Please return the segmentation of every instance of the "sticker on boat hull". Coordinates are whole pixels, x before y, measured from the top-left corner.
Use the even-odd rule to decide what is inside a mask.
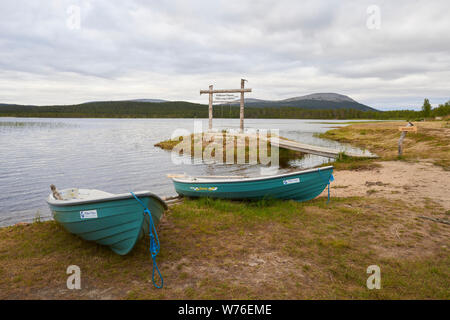
[[[215,187],[190,187],[191,190],[198,191],[215,191],[219,188]]]
[[[90,210],[86,211],[80,211],[80,218],[83,219],[87,219],[98,218],[97,211],[98,210]]]
[[[283,184],[285,185],[289,184],[298,183],[300,182],[300,179],[298,178],[295,178],[291,179],[283,180]]]

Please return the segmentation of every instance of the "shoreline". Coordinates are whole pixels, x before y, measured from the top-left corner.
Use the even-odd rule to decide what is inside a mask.
[[[450,258],[448,244],[450,230],[448,225],[418,218],[422,216],[448,220],[450,216],[450,204],[445,191],[449,190],[450,172],[448,167],[450,154],[447,140],[450,130],[444,121],[418,123],[417,135],[408,133],[404,143],[404,155],[400,160],[396,155],[396,142],[399,136],[398,122],[359,123],[327,131],[323,137],[365,147],[379,155],[381,159],[341,159],[334,163],[336,180],[331,184],[331,202],[326,206],[326,191],[319,197],[309,202],[273,201],[244,202],[202,199],[185,201],[170,207],[158,228],[162,249],[157,261],[165,280],[165,289],[157,290],[151,285],[151,261],[148,251],[148,237],[140,241],[128,256],[117,256],[107,248],[82,240],[66,231],[53,220],[0,227],[0,299],[449,299],[450,276],[449,272]],[[66,289],[66,267],[72,264],[79,265],[82,271],[82,290]],[[368,290],[365,286],[367,276],[366,267],[373,264],[380,265],[382,271],[381,290]],[[412,281],[411,274],[422,281]]]

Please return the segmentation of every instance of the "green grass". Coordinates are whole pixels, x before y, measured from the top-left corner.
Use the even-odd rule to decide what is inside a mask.
[[[417,133],[408,133],[405,138],[403,144],[403,154],[400,158],[398,155],[398,141],[401,135],[397,128],[407,123],[395,122],[376,122],[361,124],[354,124],[325,132],[318,135],[318,137],[351,144],[361,148],[367,149],[381,157],[377,160],[367,159],[339,159],[336,163],[336,169],[348,169],[352,170],[363,169],[370,169],[376,166],[375,161],[388,160],[415,161],[425,159],[432,161],[434,164],[442,167],[446,170],[450,170],[450,147],[448,143],[450,132],[446,126],[444,121],[429,121],[414,123],[418,128]]]
[[[359,157],[357,158],[348,156],[344,153],[340,153],[337,159],[332,162],[327,163],[322,165],[323,166],[333,165],[336,170],[352,170],[356,171],[361,170],[370,170],[382,167],[379,163],[378,164],[379,159]]]
[[[324,124],[343,125],[347,125],[358,124],[373,123],[379,121],[384,121],[382,122],[391,121],[403,121],[401,120],[365,120],[367,121],[361,120],[362,121],[356,120],[358,121],[352,121],[340,122],[342,121],[336,122],[309,122],[307,123],[320,124]]]
[[[262,200],[255,202],[243,202],[207,199],[187,200],[169,210],[158,229],[162,248],[157,260],[165,281],[165,288],[159,291],[151,285],[151,261],[148,251],[148,238],[139,242],[134,250],[125,257],[116,255],[108,248],[88,242],[68,233],[53,221],[0,228],[0,298],[28,298],[97,299],[106,297],[122,299],[366,299],[449,299],[450,257],[447,246],[449,231],[448,226],[417,219],[411,213],[432,214],[433,208],[415,208],[411,204],[372,197],[354,198],[333,198],[328,206],[325,197],[303,203],[291,201]],[[75,291],[66,290],[66,267],[72,264],[80,266],[82,273],[82,289]],[[366,288],[366,268],[373,264],[379,265],[382,273],[382,289],[373,291]],[[401,226],[398,238],[392,234],[392,225]]]

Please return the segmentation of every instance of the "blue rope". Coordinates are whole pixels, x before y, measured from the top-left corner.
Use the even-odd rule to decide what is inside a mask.
[[[327,183],[328,188],[328,192],[327,205],[329,204],[330,198],[330,183],[334,181],[334,177],[332,173]],[[319,174],[322,180],[321,171],[320,173],[320,168],[317,169],[319,170],[317,170]]]
[[[160,244],[155,225],[153,221],[152,216],[150,211],[140,199],[132,192],[131,193],[133,196],[144,208],[144,213],[147,213],[149,217],[149,228],[150,244],[150,248],[149,248],[151,255],[153,263],[152,278],[153,285],[157,288],[163,288],[163,278],[159,269],[156,262],[156,257],[160,250]],[[158,286],[155,281],[155,268],[161,280],[161,284],[162,285]]]

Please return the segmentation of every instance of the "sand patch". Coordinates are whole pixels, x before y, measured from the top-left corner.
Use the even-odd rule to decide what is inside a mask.
[[[439,167],[427,162],[413,163],[401,161],[380,161],[381,167],[373,170],[359,171],[352,171],[346,170],[334,172],[335,181],[331,185],[331,196],[338,197],[360,196],[379,197],[391,199],[401,199],[422,205],[433,205],[437,207],[441,207],[444,212],[450,210],[450,171],[446,171]],[[322,196],[327,196],[327,191],[325,190]]]

